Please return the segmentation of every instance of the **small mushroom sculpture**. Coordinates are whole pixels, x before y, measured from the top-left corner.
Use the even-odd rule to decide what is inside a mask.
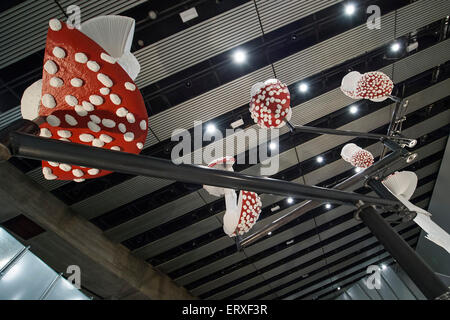
[[[131,66],[128,71],[133,73],[131,77],[121,64],[104,48],[85,34],[56,19],[49,21],[42,79],[36,82],[25,90],[21,103],[21,110],[24,118],[37,122],[40,126],[40,136],[42,137],[137,154],[143,148],[147,135],[148,117],[143,98],[132,79],[137,70],[131,61],[127,64]],[[109,174],[109,171],[63,163],[42,161],[43,175],[47,180],[71,180],[79,182]],[[113,35],[120,44],[120,37],[129,39],[131,27],[125,29],[122,36],[117,33]],[[96,20],[84,29],[94,34],[95,25],[108,17]],[[130,26],[129,17],[114,17],[115,24],[125,21]],[[115,54],[128,54],[125,46]],[[107,47],[112,50],[112,39]],[[97,38],[102,38],[97,33]]]
[[[245,191],[241,190],[237,199],[236,193],[233,189],[223,188],[205,185],[202,187],[211,195],[219,197],[225,195],[225,200],[226,210],[223,219],[223,227],[224,231],[228,236],[233,237],[237,235],[242,235],[250,230],[257,221],[261,212],[262,205],[260,197],[255,192]],[[208,166],[208,167],[222,170],[233,171],[232,167],[235,162],[234,157],[225,157],[214,160]]]
[[[352,71],[343,78],[341,84],[341,90],[344,94],[353,99],[368,99],[375,102],[380,102],[389,98],[393,90],[394,85],[391,79],[385,74],[379,71],[369,72],[362,74],[356,71]]]
[[[368,151],[361,148],[355,144],[351,143],[344,146],[341,151],[341,156],[345,161],[349,162],[352,166],[365,169],[371,166],[374,162],[374,158],[372,154]]]
[[[411,198],[417,186],[418,181],[418,177],[414,172],[408,171],[403,171],[399,172],[397,171],[384,179],[382,183],[396,196],[400,196],[408,201]]]
[[[284,118],[288,121],[290,120],[292,113],[290,105],[290,94],[287,86],[276,79],[270,79],[264,82],[259,82],[252,86],[250,95],[251,95],[250,107],[249,109],[252,119],[262,128],[280,128],[285,125]]]

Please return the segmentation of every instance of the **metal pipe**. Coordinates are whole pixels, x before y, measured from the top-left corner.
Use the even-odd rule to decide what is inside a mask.
[[[366,179],[369,177],[378,175],[380,172],[385,170],[396,163],[403,160],[403,157],[407,156],[409,153],[404,154],[404,150],[400,148],[393,152],[370,167],[354,175],[334,186],[333,189],[340,190],[345,190]],[[248,246],[267,235],[268,232],[271,232],[292,221],[303,214],[321,205],[320,202],[310,200],[299,207],[291,211],[252,234],[248,236],[241,241],[241,247],[245,247]],[[394,145],[389,145],[393,148],[394,148]]]
[[[175,165],[171,161],[148,156],[139,155],[115,151],[78,144],[43,138],[13,131],[10,135],[9,147],[13,156],[29,158],[39,160],[55,161],[65,163],[96,168],[130,174],[154,177],[190,183],[211,185],[226,188],[246,190],[264,193],[323,201],[331,201],[342,204],[355,204],[362,200],[366,203],[388,206],[398,206],[399,202],[347,192],[312,186],[307,186],[287,181],[220,170],[185,164]]]
[[[361,209],[359,216],[362,220],[385,248],[398,263],[422,292],[428,299],[434,299],[449,291],[446,286],[426,263],[408,244],[383,218],[377,210],[370,205]]]

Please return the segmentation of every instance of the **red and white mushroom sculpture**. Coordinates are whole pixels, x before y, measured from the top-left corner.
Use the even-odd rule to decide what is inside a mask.
[[[124,68],[97,43],[75,28],[70,28],[63,22],[53,19],[49,22],[42,80],[37,82],[25,91],[21,105],[23,118],[40,121],[40,136],[48,138],[130,153],[140,153],[145,143],[148,127],[148,118],[143,98],[133,81]],[[106,175],[109,171],[92,168],[87,168],[70,164],[42,161],[43,173],[46,179],[73,180],[78,182]]]
[[[342,80],[341,85],[341,91],[346,95],[353,99],[368,99],[375,102],[380,102],[389,98],[393,90],[394,85],[391,79],[385,74],[378,71],[361,74],[356,71],[348,73]]]
[[[361,148],[355,144],[351,143],[345,145],[341,151],[341,156],[345,161],[349,162],[352,166],[365,169],[371,166],[374,162],[374,158],[372,154],[368,151]]]
[[[226,211],[223,218],[223,224],[224,232],[231,237],[238,235],[242,235],[250,230],[257,221],[258,220],[262,205],[260,198],[255,192],[245,191],[240,191],[239,199],[237,200],[236,192],[232,189],[223,188],[205,185],[202,187],[211,195],[219,197],[224,195],[225,199]],[[208,167],[222,170],[233,171],[232,167],[235,162],[234,157],[225,157],[214,160],[208,166]]]
[[[252,119],[262,128],[280,128],[285,125],[284,118],[288,121],[290,120],[292,113],[290,105],[290,94],[287,86],[276,79],[270,79],[264,82],[259,82],[252,86],[251,91],[250,111]]]

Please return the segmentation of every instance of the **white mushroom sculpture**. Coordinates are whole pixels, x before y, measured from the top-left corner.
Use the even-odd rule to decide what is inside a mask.
[[[370,167],[374,162],[374,158],[372,154],[368,151],[361,148],[355,144],[351,143],[345,145],[341,151],[341,156],[345,161],[349,162],[352,166],[364,169]]]
[[[418,180],[417,176],[414,172],[406,171],[396,172],[385,178],[382,182],[391,193],[411,211],[418,213],[414,219],[415,224],[416,223],[427,233],[426,238],[443,248],[450,254],[450,235],[432,220],[431,219],[431,213],[411,203],[409,200],[412,196],[416,188]]]
[[[254,192],[240,190],[238,201],[235,190],[226,188],[204,185],[203,188],[211,195],[219,197],[224,195],[225,199],[226,211],[223,218],[223,227],[224,231],[228,236],[233,237],[237,235],[242,235],[250,230],[257,221],[261,212],[262,205],[260,197]],[[208,167],[222,170],[233,171],[232,167],[235,162],[234,157],[225,157],[214,160],[208,166]]]

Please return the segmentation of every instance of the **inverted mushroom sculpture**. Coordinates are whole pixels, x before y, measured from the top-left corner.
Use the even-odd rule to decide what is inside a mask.
[[[368,151],[361,148],[355,144],[351,143],[344,146],[341,151],[341,156],[345,161],[349,162],[352,166],[364,169],[370,167],[374,162],[374,158],[372,154]]]
[[[124,152],[139,153],[143,147],[147,134],[148,118],[143,98],[127,71],[96,42],[75,28],[71,29],[63,22],[52,18],[49,23],[42,79],[30,86],[23,94],[21,108],[23,117],[36,122],[40,125],[40,136],[53,139],[82,144]],[[51,180],[73,180],[77,182],[106,175],[109,171],[83,167],[70,164],[42,161],[44,178]],[[125,54],[127,49],[121,49]],[[121,35],[116,34],[119,40]]]
[[[233,237],[237,235],[242,235],[250,230],[257,221],[260,213],[262,204],[259,196],[255,192],[245,191],[240,191],[239,197],[238,201],[237,199],[235,190],[205,185],[202,187],[211,195],[219,197],[225,195],[225,200],[226,210],[223,219],[223,227],[224,231],[228,236]],[[208,167],[222,170],[233,171],[232,165],[236,162],[233,157],[225,157],[214,160],[208,166]]]
[[[362,74],[356,71],[352,71],[343,78],[341,84],[341,90],[344,94],[353,99],[367,99],[376,102],[381,102],[391,97],[394,85],[391,79],[385,74],[379,71],[369,72]]]
[[[414,219],[414,221],[428,234],[424,237],[443,248],[450,254],[450,235],[431,219],[432,214],[425,210],[411,203],[409,200],[412,196],[416,188],[418,179],[416,174],[414,172],[406,171],[396,172],[385,178],[382,182],[391,193],[411,211],[418,213]]]
[[[259,82],[252,86],[251,91],[250,111],[252,119],[262,128],[280,128],[286,124],[285,120],[289,121],[291,117],[292,113],[290,105],[290,94],[287,86],[276,79],[270,79],[263,82]]]

